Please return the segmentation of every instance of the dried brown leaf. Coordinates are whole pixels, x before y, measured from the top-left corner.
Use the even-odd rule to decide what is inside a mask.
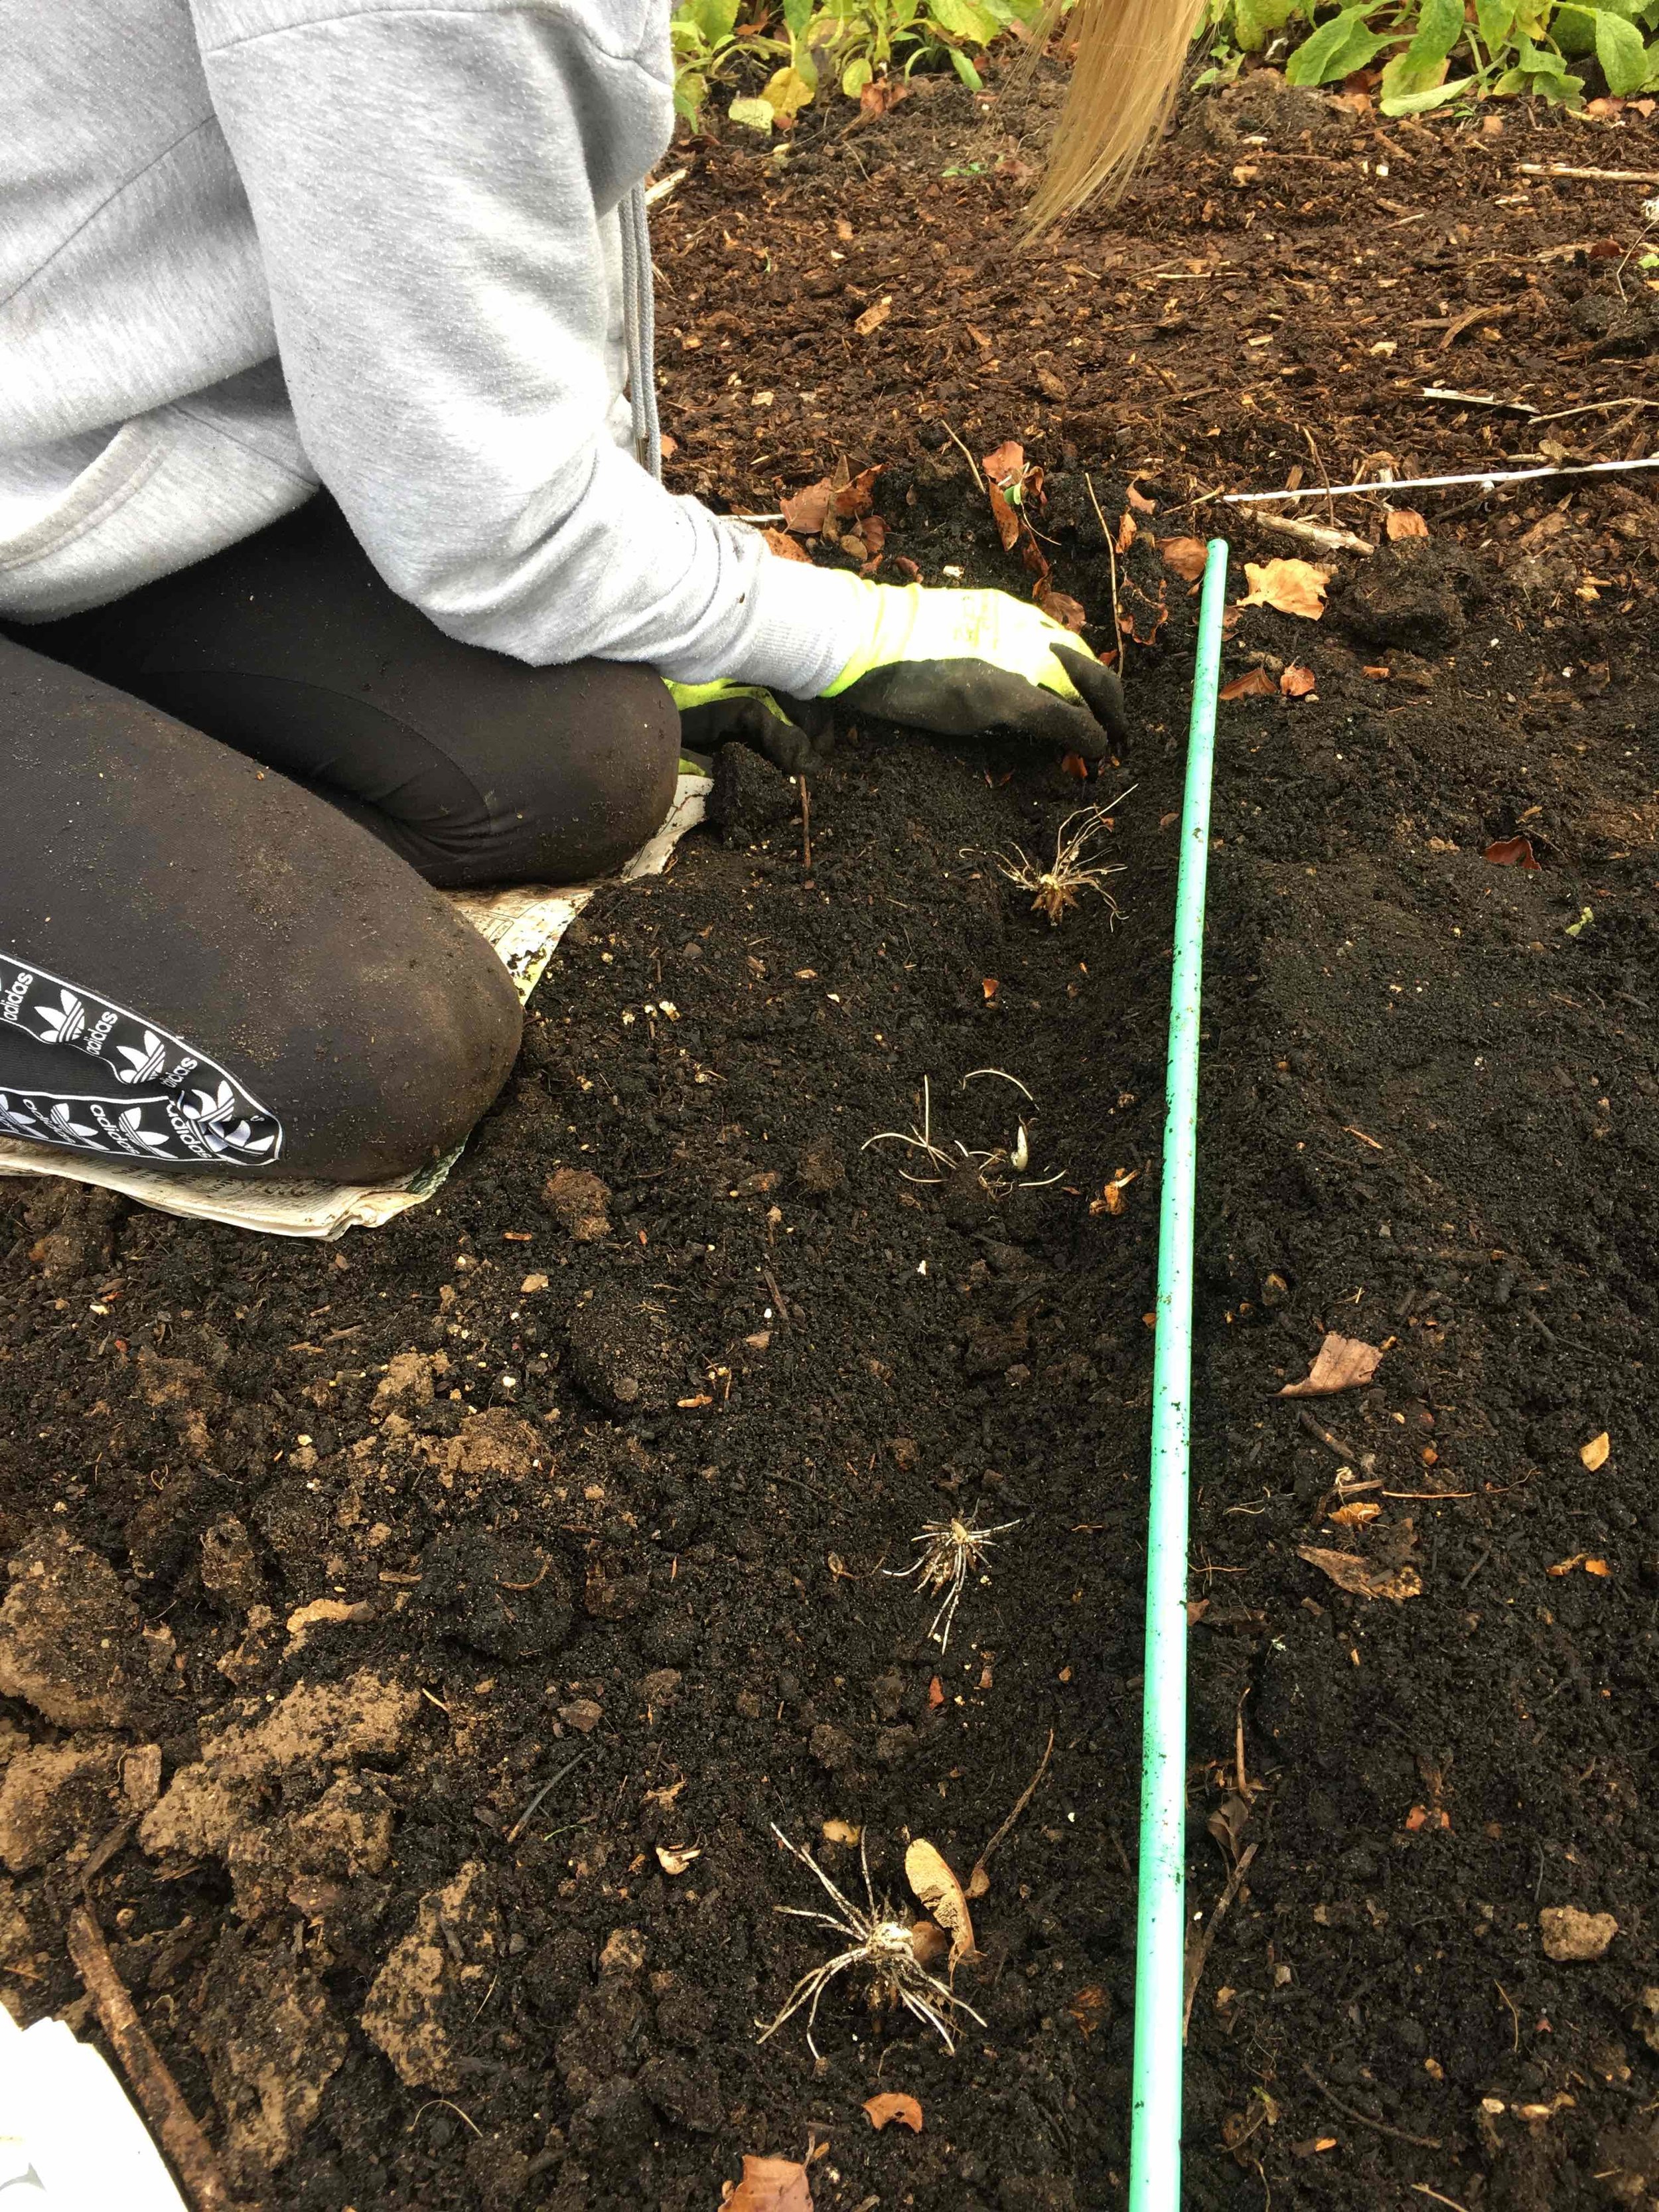
[[[1290,697],[1306,697],[1315,693],[1318,678],[1310,668],[1292,663],[1285,667],[1280,677],[1279,688],[1282,693]]]
[[[787,532],[767,526],[761,533],[771,554],[787,560],[811,564],[811,556]]]
[[[734,2191],[725,2199],[720,2212],[813,2212],[813,2203],[806,2166],[791,2160],[744,2154],[743,2177]]]
[[[905,1874],[915,1895],[951,1936],[950,1964],[952,1972],[963,1957],[973,1956],[976,1947],[968,1901],[962,1886],[940,1852],[923,1838],[911,1843],[905,1857]]]
[[[1382,1508],[1376,1502],[1371,1500],[1356,1500],[1348,1504],[1334,1508],[1328,1516],[1334,1524],[1344,1527],[1362,1527],[1378,1517]]]
[[[1158,541],[1158,551],[1166,567],[1182,580],[1190,583],[1198,581],[1203,575],[1207,562],[1207,547],[1204,539],[1190,537],[1170,537]]]
[[[798,493],[782,495],[779,502],[787,529],[805,537],[819,533],[830,510],[836,489],[827,476]]]
[[[1089,776],[1088,764],[1080,755],[1067,753],[1062,756],[1060,765],[1062,773],[1080,781],[1087,781]]]
[[[1387,537],[1391,542],[1411,538],[1426,539],[1431,534],[1426,520],[1419,512],[1407,509],[1396,509],[1389,514],[1385,526]]]
[[[836,1817],[825,1819],[822,1824],[822,1834],[826,1840],[849,1845],[856,1845],[860,1839],[862,1830],[860,1826]]]
[[[881,465],[873,465],[860,471],[857,477],[850,477],[843,463],[838,471],[834,492],[834,510],[839,517],[852,520],[867,517],[872,501],[874,483],[881,472]]]
[[[1277,1395],[1283,1396],[1304,1397],[1329,1395],[1366,1384],[1371,1380],[1383,1356],[1382,1350],[1359,1340],[1348,1339],[1332,1330],[1325,1334],[1308,1376],[1300,1382],[1285,1386]]]
[[[1132,508],[1125,507],[1114,543],[1114,549],[1119,556],[1126,555],[1133,545],[1138,534],[1139,526]]]
[[[1141,493],[1135,483],[1132,483],[1127,486],[1127,501],[1130,507],[1139,514],[1150,515],[1157,512],[1157,501]]]
[[[1328,571],[1302,559],[1274,557],[1263,564],[1246,562],[1246,576],[1251,589],[1237,604],[1243,607],[1263,605],[1305,619],[1317,620],[1323,615]]]
[[[1232,702],[1242,698],[1271,696],[1276,696],[1274,684],[1266,671],[1258,665],[1231,679],[1221,688],[1218,696],[1222,702]]]
[[[922,1919],[914,1923],[910,1931],[912,1952],[918,1963],[926,1972],[937,1972],[947,1961],[951,1942],[941,1929],[933,1920]]]
[[[1585,1468],[1593,1473],[1599,1471],[1606,1463],[1610,1455],[1611,1447],[1609,1433],[1604,1431],[1581,1447],[1579,1455]]]
[[[1529,838],[1524,835],[1516,835],[1508,838],[1494,841],[1485,848],[1483,858],[1491,864],[1500,866],[1517,866],[1524,871],[1540,871],[1540,866],[1536,858]]]
[[[1416,1569],[1408,1565],[1392,1567],[1371,1564],[1354,1553],[1315,1547],[1297,1547],[1298,1556],[1318,1569],[1342,1589],[1368,1598],[1389,1599],[1397,1603],[1421,1594],[1421,1579]]]
[[[1088,619],[1086,611],[1081,604],[1073,597],[1044,586],[1036,593],[1037,603],[1045,613],[1074,633],[1081,632]]]
[[[878,2132],[896,2119],[919,2135],[923,2126],[922,2108],[917,2100],[905,2093],[888,2092],[873,2095],[864,2102],[863,2109]]]

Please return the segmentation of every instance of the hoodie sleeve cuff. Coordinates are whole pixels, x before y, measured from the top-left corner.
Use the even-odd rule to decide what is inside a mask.
[[[721,672],[738,680],[757,684],[803,698],[815,697],[824,692],[860,651],[870,629],[877,586],[847,572],[819,568],[763,551],[747,588],[750,604],[743,645],[733,665]]]

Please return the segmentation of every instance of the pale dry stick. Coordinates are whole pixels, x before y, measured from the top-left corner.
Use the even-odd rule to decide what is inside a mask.
[[[1410,2185],[1413,2191],[1449,2209],[1449,2212],[1467,2212],[1467,2209],[1457,2201],[1450,2198],[1425,2184],[1413,2183]]]
[[[1351,552],[1369,558],[1375,550],[1370,542],[1342,528],[1328,526],[1263,512],[1255,518],[1262,526],[1326,550]]]
[[[1518,166],[1522,174],[1565,178],[1590,181],[1659,185],[1659,172],[1640,172],[1575,167],[1559,164],[1522,164]]]
[[[969,1876],[965,1893],[971,1900],[988,1893],[989,1882],[986,1869],[988,1860],[1012,1831],[1032,1798],[1049,1764],[1054,1741],[1054,1732],[1051,1726],[1044,1752],[1035,1773],[1009,1814],[981,1850]]]
[[[810,794],[805,774],[799,777],[800,797],[800,811],[802,841],[802,866],[804,874],[810,875],[811,869],[811,848],[810,831]]]
[[[982,495],[986,490],[985,482],[978,464],[970,450],[947,422],[940,416],[941,426],[967,459],[977,487]]]
[[[1237,1896],[1260,1845],[1254,1842],[1243,1850],[1211,1915],[1209,1923],[1197,1942],[1191,1947],[1186,1966],[1182,2042],[1186,2043],[1192,2009],[1201,1978],[1218,1925]]]
[[[806,2040],[815,2059],[820,2057],[812,2033],[818,2006],[825,1990],[839,1974],[860,1966],[869,1970],[875,1992],[899,2004],[939,2034],[948,2056],[956,2053],[951,2023],[959,2015],[984,2027],[983,2018],[947,1984],[924,1969],[917,1960],[908,1924],[896,1917],[890,1905],[877,1905],[869,1872],[866,1842],[860,1836],[860,1860],[868,1903],[867,1912],[850,1902],[805,1847],[792,1844],[775,1822],[770,1832],[785,1850],[811,1870],[838,1909],[835,1914],[786,1905],[775,1908],[780,1913],[825,1926],[853,1942],[848,1948],[799,1978],[782,2008],[759,2036],[763,2044],[805,2004],[807,2008]]]
[[[110,2042],[166,2154],[198,2212],[234,2212],[238,2201],[232,2196],[213,2150],[149,2037],[113,1965],[95,1917],[85,1905],[76,1907],[70,1917],[67,1936],[69,1951]]]
[[[483,2132],[463,2109],[448,2099],[440,2097],[428,2100],[416,2109],[410,2126],[428,2109],[441,2107],[455,2113],[473,2133],[481,2139]]]
[[[1550,464],[1513,470],[1495,470],[1352,483],[1330,488],[1334,495],[1364,495],[1375,498],[1382,490],[1393,495],[1409,490],[1474,486],[1487,494],[1501,484],[1546,479],[1562,479],[1638,471],[1659,467],[1659,453],[1632,459],[1570,465]],[[1326,496],[1323,488],[1218,495],[1222,504],[1257,505],[1264,502]]]
[[[1007,1082],[1020,1091],[1028,1102],[1035,1103],[1034,1096],[1024,1084],[1002,1069],[989,1066],[968,1072],[962,1079],[961,1087],[965,1088],[970,1081],[984,1076],[995,1076]]]
[[[1519,2051],[1520,2029],[1518,2011],[1514,2002],[1500,1983],[1494,1981],[1494,1987],[1508,2008],[1512,2017],[1512,2055]]]
[[[1127,671],[1127,649],[1119,601],[1115,547],[1112,534],[1107,525],[1089,472],[1085,471],[1085,485],[1108,550],[1115,639],[1118,654],[1118,664],[1120,677]]]

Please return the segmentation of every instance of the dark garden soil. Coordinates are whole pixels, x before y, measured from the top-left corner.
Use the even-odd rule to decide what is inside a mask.
[[[88,2018],[63,1930],[84,1889],[151,2033],[246,2200],[272,2207],[714,2210],[745,2152],[807,2159],[818,2212],[1058,2212],[1120,2203],[1125,2184],[1145,1490],[1168,945],[1194,603],[1155,542],[1203,531],[1199,492],[1372,474],[1629,453],[1644,410],[1530,417],[1421,399],[1425,381],[1559,409],[1646,394],[1656,298],[1639,264],[1641,186],[1528,180],[1522,160],[1644,170],[1659,150],[1638,119],[1475,132],[1373,123],[1258,82],[1198,111],[1121,212],[1022,248],[1018,170],[1051,96],[927,89],[867,128],[808,123],[792,161],[704,147],[658,224],[677,481],[755,512],[848,459],[878,465],[885,562],[1022,587],[961,455],[1017,438],[1047,471],[1046,557],[1109,641],[1113,532],[1137,477],[1139,533],[1120,559],[1133,741],[1105,787],[1012,750],[859,731],[802,793],[751,754],[721,756],[714,830],[689,839],[668,876],[597,900],[538,988],[521,1066],[438,1200],[381,1232],[311,1248],[168,1219],[56,1181],[0,1188],[0,1533],[15,1577],[0,1624],[0,1987],[16,2010]],[[1243,611],[1226,662],[1268,690],[1223,708],[1206,984],[1191,1735],[1192,1896],[1204,1930],[1238,1853],[1255,1851],[1201,1965],[1188,2058],[1188,2200],[1199,2207],[1659,2204],[1656,1656],[1655,1159],[1659,1159],[1659,682],[1650,644],[1659,514],[1638,477],[1419,498],[1431,538],[1336,556],[1322,619]],[[859,1826],[879,1895],[902,1898],[906,1840],[927,1838],[964,1876],[1039,1766],[1042,1785],[989,1863],[955,2057],[916,2019],[872,2016],[850,1976],[805,2021],[756,2038],[837,1936],[775,1909],[828,1904],[772,1825],[860,1897]],[[1052,928],[997,872],[994,852],[1046,854],[1071,809],[1133,784],[1100,845],[1122,872]],[[966,1586],[945,1650],[908,1565],[924,1522],[1012,1527]],[[1334,1331],[1385,1349],[1373,1382],[1335,1398],[1275,1400]],[[1003,1155],[930,1187],[921,1153],[871,1136],[918,1127],[926,1079],[935,1141]],[[1617,1923],[1599,1960],[1559,1961],[1561,1906]],[[860,2106],[885,2089],[920,2100],[923,2131],[872,2130]],[[1298,1547],[1344,1555],[1395,1596],[1352,1595]],[[1315,550],[1239,521],[1238,561]],[[1340,522],[1378,538],[1382,506],[1346,501]],[[1482,857],[1524,836],[1536,869]]]

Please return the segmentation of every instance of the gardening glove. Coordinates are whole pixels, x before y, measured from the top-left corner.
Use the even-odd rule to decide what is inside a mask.
[[[864,582],[866,640],[823,695],[849,707],[944,735],[962,738],[996,726],[1053,744],[1089,759],[1127,738],[1122,690],[1117,673],[1103,667],[1083,641],[1036,606],[1000,591],[890,586]]]
[[[746,743],[791,775],[821,764],[830,732],[830,714],[812,702],[797,701],[758,685],[726,679],[695,685],[664,681],[680,714],[683,741],[694,750],[709,754],[731,740]]]

